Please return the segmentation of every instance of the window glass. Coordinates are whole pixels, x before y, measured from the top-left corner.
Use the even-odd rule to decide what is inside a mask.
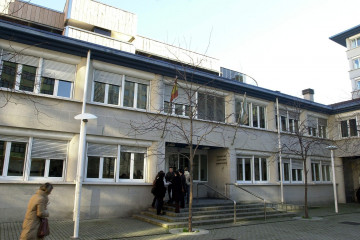
[[[290,170],[289,167],[289,163],[284,163],[283,165],[283,169],[284,173],[283,178],[284,181],[290,181],[289,170]]]
[[[214,107],[215,101],[215,96],[207,95],[206,98],[206,114],[205,119],[210,120],[215,120],[214,113],[215,115],[215,105]]]
[[[237,180],[242,181],[244,180],[243,173],[243,165],[241,157],[240,159],[237,159]]]
[[[353,60],[354,65],[354,69],[358,69],[360,66],[360,59],[358,58]]]
[[[49,177],[62,177],[63,173],[63,166],[64,160],[54,159],[50,159],[49,170]]]
[[[181,104],[175,104],[175,114],[178,115],[183,115],[183,105]]]
[[[195,155],[193,161],[193,180],[199,180],[199,155]]]
[[[358,132],[357,134],[357,130],[356,119],[350,119],[349,122],[350,136],[357,136]]]
[[[24,65],[23,64],[22,69],[20,84],[19,89],[24,91],[28,91],[32,92],[34,90],[34,86],[36,73],[36,67],[35,67]]]
[[[206,95],[201,93],[198,93],[198,110],[197,108],[198,114],[198,118],[201,119],[206,119]]]
[[[357,89],[360,90],[360,81],[357,81]]]
[[[293,181],[297,181],[297,169],[292,169],[292,179]]]
[[[262,180],[261,178],[262,181],[267,181],[267,171],[268,173],[267,168],[267,163],[266,159],[262,158],[261,161],[261,167],[262,173],[261,171],[262,177],[261,176]]]
[[[2,175],[3,171],[4,162],[5,154],[5,147],[6,145],[4,141],[0,141],[0,176]]]
[[[224,98],[220,97],[216,97],[216,103],[215,108],[216,106],[215,116],[215,120],[220,122],[224,122],[225,120],[225,103]]]
[[[265,107],[259,107],[260,121],[260,128],[265,128]]]
[[[179,166],[178,164],[179,168],[177,169],[184,169],[185,167],[189,167],[188,168],[190,171],[189,160],[189,154],[180,154],[179,157]]]
[[[320,181],[320,170],[319,165],[321,164],[317,163],[312,163],[312,165],[311,163],[313,172],[312,177],[312,181]]]
[[[112,104],[117,105],[119,104],[119,91],[120,87],[115,85],[109,85],[108,100],[108,104]]]
[[[258,110],[256,105],[253,105],[252,110],[253,126],[254,127],[258,127],[258,119],[257,115],[258,117],[258,111],[256,110]]]
[[[235,105],[235,121],[238,123],[240,123],[239,119],[241,114],[241,101],[237,99],[236,98]]]
[[[134,166],[133,179],[143,179],[144,177],[144,153],[134,153]]]
[[[105,86],[106,84],[98,82],[94,82],[94,92],[93,101],[96,102],[104,103],[105,95]]]
[[[4,61],[2,66],[2,70],[0,80],[0,87],[10,88],[14,88],[15,87],[16,71],[17,65],[16,63],[8,62]]]
[[[33,177],[44,177],[45,171],[45,167],[46,159],[32,159],[31,162],[30,176]]]
[[[244,165],[245,171],[245,181],[251,181],[251,159],[249,158],[245,158],[245,167]]]
[[[186,158],[180,154],[180,155],[178,158],[178,154],[171,154],[169,157],[169,166],[167,167],[173,167],[175,171],[179,165],[179,159],[180,157],[180,167],[182,162],[183,165],[183,158]]]
[[[12,142],[11,145],[11,149],[9,161],[8,170],[8,176],[22,176],[23,174],[23,170],[25,157],[26,147],[26,143],[14,142]]]
[[[287,131],[286,126],[286,117],[285,116],[281,116],[281,130],[283,131]]]
[[[169,114],[173,113],[172,112],[172,108],[170,102],[164,101],[164,113]]]
[[[147,103],[147,85],[142,84],[138,84],[137,101],[137,108],[142,109],[146,109]]]
[[[123,106],[130,107],[134,107],[134,93],[135,83],[127,81],[125,81],[124,96]]]
[[[258,158],[254,158],[254,167],[255,181],[260,181],[260,159]]]
[[[200,178],[201,176],[200,180],[203,181],[207,181],[207,155],[201,155],[200,158],[201,156],[201,160],[200,167],[201,165],[200,174]]]
[[[58,89],[57,96],[65,97],[70,98],[71,96],[71,89],[72,83],[67,81],[58,80]]]
[[[342,137],[348,137],[348,128],[347,121],[341,121],[341,133]]]
[[[121,154],[120,163],[120,167],[119,178],[122,179],[130,179],[130,169],[131,157],[131,153],[126,152],[122,152]]]
[[[114,177],[115,162],[115,158],[108,157],[104,157],[103,162],[103,169],[102,178],[108,178],[113,179]]]
[[[190,112],[190,106],[186,105],[185,106],[185,116],[191,116],[189,115],[193,113]]]
[[[54,91],[55,81],[56,80],[52,78],[42,77],[41,80],[40,93],[45,94],[53,95]]]
[[[100,157],[93,157],[89,156],[88,158],[87,173],[87,178],[99,178],[100,159]]]

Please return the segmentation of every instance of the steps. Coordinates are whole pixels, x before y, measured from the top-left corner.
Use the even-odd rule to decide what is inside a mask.
[[[194,201],[192,212],[193,226],[198,226],[212,224],[216,224],[233,223],[234,219],[234,211],[233,204],[229,201],[214,199],[203,199],[198,202]],[[170,205],[164,205],[163,209],[164,211],[164,215],[156,215],[156,209],[152,208],[149,209],[133,216],[134,218],[160,226],[166,228],[179,228],[188,226],[188,208],[180,209],[180,213],[175,213],[175,207]],[[264,205],[256,203],[237,203],[237,207],[236,211],[237,215],[237,222],[264,219]],[[296,214],[277,210],[271,207],[267,207],[266,212],[267,218],[284,217],[289,217],[294,216]]]

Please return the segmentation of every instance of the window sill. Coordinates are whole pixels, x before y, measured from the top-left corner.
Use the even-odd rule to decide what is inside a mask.
[[[152,183],[140,182],[125,181],[121,182],[111,182],[91,181],[90,181],[83,182],[83,185],[113,185],[118,186],[116,185],[125,186],[152,186]]]
[[[91,105],[95,105],[105,107],[113,108],[118,109],[129,110],[142,112],[146,113],[149,112],[145,109],[136,108],[120,106],[120,105],[109,104],[96,102],[89,102],[86,104]]]
[[[12,180],[10,179],[8,180],[7,181],[5,177],[1,179],[0,180],[0,184],[10,184],[8,183],[15,184],[27,184],[31,185],[36,184],[44,184],[45,182],[49,182],[53,185],[73,185],[76,183],[71,181],[70,182],[60,181],[52,181],[51,179],[41,180],[30,180],[26,181],[22,180]]]

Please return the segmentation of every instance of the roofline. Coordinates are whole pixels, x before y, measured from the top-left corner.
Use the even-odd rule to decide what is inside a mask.
[[[72,38],[12,23],[0,20],[0,36],[5,39],[42,48],[78,56],[86,57],[88,50],[91,50],[92,59],[123,66],[157,74],[173,78],[177,75],[181,66],[159,60],[114,49]],[[332,105],[326,105],[314,102],[256,86],[231,80],[195,69],[184,68],[180,70],[192,78],[188,81],[240,94],[246,93],[249,96],[256,98],[274,102],[278,97],[279,103],[291,106],[297,106],[304,109],[325,114],[332,114],[334,111]],[[354,107],[360,110],[360,104]],[[340,107],[337,111],[340,111]]]
[[[337,34],[330,37],[328,38],[331,40],[345,47],[347,47],[346,44],[346,39],[350,37],[360,33],[360,25],[358,25],[342,32]]]

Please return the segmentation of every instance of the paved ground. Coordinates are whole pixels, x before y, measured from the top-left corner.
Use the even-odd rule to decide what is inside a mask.
[[[208,235],[188,236],[172,235],[165,229],[130,218],[122,218],[110,220],[85,220],[80,222],[80,239],[131,239],[135,240],[146,239],[212,239],[219,240],[242,239],[281,240],[279,239],[294,240],[326,240],[356,240],[360,239],[360,204],[349,204],[345,205],[339,205],[339,214],[334,213],[333,207],[326,207],[310,209],[310,215],[313,217],[322,217],[322,220],[295,220],[291,218],[272,219],[267,221],[256,221],[233,224],[204,226],[202,228],[210,230]],[[73,221],[50,221],[51,235],[45,239],[57,240],[68,239],[73,235]],[[21,223],[0,223],[0,240],[17,240],[21,231]]]

